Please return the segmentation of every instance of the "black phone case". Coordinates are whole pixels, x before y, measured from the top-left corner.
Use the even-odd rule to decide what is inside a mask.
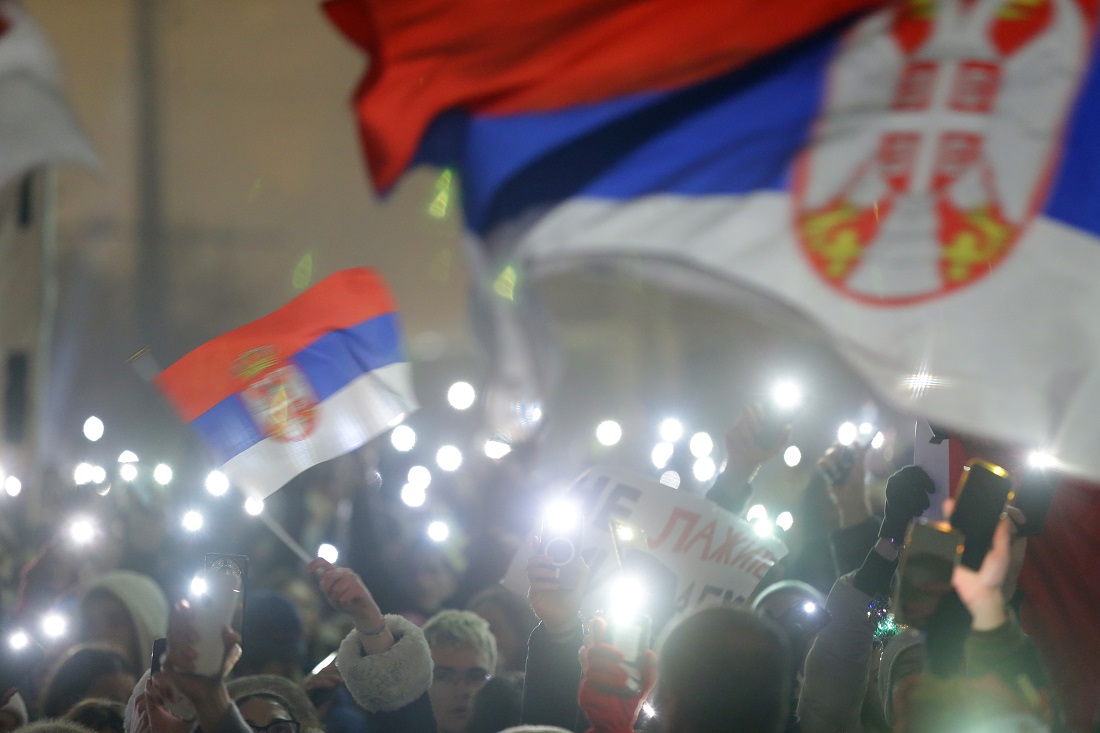
[[[961,561],[963,565],[975,570],[979,569],[991,546],[995,530],[1006,503],[1011,495],[1012,483],[1007,473],[999,467],[980,461],[972,461],[967,467],[957,496],[954,510],[950,518],[951,525],[963,534],[965,541]]]

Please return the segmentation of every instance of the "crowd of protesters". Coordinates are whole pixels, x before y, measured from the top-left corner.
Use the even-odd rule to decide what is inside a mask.
[[[461,561],[432,546],[417,546],[403,557],[407,577],[378,581],[378,568],[352,569],[318,558],[307,567],[291,563],[253,568],[239,634],[232,626],[217,629],[213,642],[197,597],[187,600],[118,553],[89,576],[59,543],[50,543],[23,569],[18,599],[5,614],[7,631],[61,608],[72,621],[66,644],[46,644],[32,664],[4,647],[0,730],[82,733],[320,733],[380,732],[494,733],[508,729],[623,732],[633,730],[703,733],[714,731],[834,733],[1029,731],[1061,730],[1057,696],[1012,607],[1022,532],[1029,517],[1009,506],[979,567],[955,566],[947,587],[922,586],[904,609],[909,628],[889,624],[889,606],[908,526],[930,507],[933,482],[921,468],[909,465],[904,449],[871,471],[865,449],[837,444],[823,456],[805,496],[802,516],[818,516],[790,554],[772,568],[745,604],[712,606],[677,620],[652,635],[652,647],[629,657],[613,619],[580,614],[589,571],[583,558],[572,560],[574,583],[563,584],[563,569],[538,549],[528,564],[526,597],[499,584],[515,544],[501,538],[474,540]],[[751,405],[727,435],[728,466],[706,497],[736,515],[745,513],[757,468],[785,445],[789,433],[764,436],[762,410]],[[879,498],[870,495],[864,477],[873,472],[890,475]],[[214,643],[218,673],[197,674],[199,659]],[[387,583],[403,587],[404,595],[376,591]],[[1022,480],[1048,480],[1038,473]]]

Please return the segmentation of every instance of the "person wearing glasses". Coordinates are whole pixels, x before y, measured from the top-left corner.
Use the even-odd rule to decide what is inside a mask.
[[[253,733],[323,733],[323,729],[315,710],[304,690],[286,678],[274,675],[252,675],[229,681],[227,688],[229,695]]]
[[[474,698],[485,686],[495,671],[497,663],[497,651],[496,642],[487,621],[470,611],[446,610],[435,614],[422,629],[429,646],[434,667],[432,684],[429,693],[438,733],[463,733],[472,712]]]

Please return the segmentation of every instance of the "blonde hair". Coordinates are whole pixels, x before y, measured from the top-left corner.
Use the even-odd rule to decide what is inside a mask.
[[[438,645],[465,646],[487,653],[490,661],[490,673],[495,671],[498,655],[495,638],[491,631],[487,621],[473,612],[460,610],[445,610],[436,614],[426,622],[422,629],[429,646],[433,648]]]

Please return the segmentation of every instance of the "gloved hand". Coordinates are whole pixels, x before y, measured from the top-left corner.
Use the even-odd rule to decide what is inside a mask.
[[[911,520],[920,515],[930,507],[931,496],[935,491],[935,485],[927,473],[921,467],[910,465],[900,469],[888,479],[886,490],[886,501],[883,520],[879,532],[879,537],[892,539],[896,542],[902,539]]]
[[[591,620],[589,625],[590,635],[580,653],[580,657],[584,674],[578,692],[578,702],[590,725],[587,733],[631,733],[640,708],[656,681],[657,656],[649,649],[641,661],[642,682],[640,691],[634,692],[627,688],[628,672],[622,665],[623,656],[617,649],[603,642],[606,632],[606,620],[597,617]]]

